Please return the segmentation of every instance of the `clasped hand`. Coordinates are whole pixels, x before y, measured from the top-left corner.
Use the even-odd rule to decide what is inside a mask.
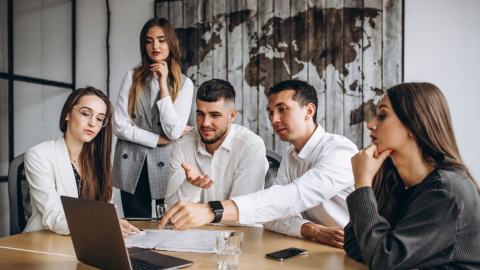
[[[360,151],[351,159],[353,172],[355,181],[355,188],[357,189],[363,187],[372,187],[373,179],[383,163],[394,151],[390,150],[386,150],[381,153],[378,153],[376,144],[371,144],[366,148]]]
[[[201,188],[207,189],[211,187],[214,183],[214,179],[210,180],[210,176],[207,174],[204,176],[202,176],[197,168],[185,162],[184,161],[181,165],[184,170],[185,170],[186,178],[187,182],[188,182],[194,186]]]

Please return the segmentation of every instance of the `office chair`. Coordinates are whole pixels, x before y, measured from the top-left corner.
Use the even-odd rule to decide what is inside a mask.
[[[26,224],[32,213],[29,190],[29,186],[24,173],[24,154],[21,154],[12,160],[9,167],[8,178],[8,182],[10,213],[10,235],[22,233],[26,226]]]
[[[272,186],[273,182],[276,177],[282,160],[282,156],[279,154],[275,152],[270,150],[266,150],[266,154],[267,160],[269,164],[269,168],[266,174],[265,179],[265,183],[264,188],[266,189]]]

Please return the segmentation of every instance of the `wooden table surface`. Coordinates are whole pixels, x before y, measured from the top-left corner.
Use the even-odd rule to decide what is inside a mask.
[[[267,231],[262,228],[254,227],[229,227],[208,225],[200,228],[206,230],[233,230],[243,232],[244,236],[240,265],[240,269],[363,269],[368,269],[365,265],[348,258],[343,250],[324,245],[311,240],[295,238]],[[61,236],[46,230],[42,230],[8,237],[0,238],[0,269],[97,269],[77,261],[70,236]],[[184,269],[217,269],[217,260],[215,254],[158,251],[157,252],[193,261],[194,265]],[[291,247],[295,247],[308,250],[308,254],[304,255],[281,262],[265,258],[265,254]],[[145,229],[156,229],[157,222],[143,222],[132,222],[135,226]]]

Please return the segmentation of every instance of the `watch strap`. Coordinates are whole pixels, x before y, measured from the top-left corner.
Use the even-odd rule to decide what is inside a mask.
[[[220,202],[221,201],[212,201],[210,202],[209,203],[210,207],[214,214],[215,214],[215,218],[214,219],[211,223],[217,223],[221,221],[223,214],[223,210],[224,210]]]

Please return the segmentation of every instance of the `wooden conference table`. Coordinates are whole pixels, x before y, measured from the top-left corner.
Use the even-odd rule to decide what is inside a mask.
[[[234,230],[244,232],[244,237],[240,265],[240,269],[368,269],[365,265],[348,258],[343,250],[324,245],[311,240],[300,239],[266,231],[262,228],[254,227],[229,227],[208,225],[200,228],[206,230]],[[46,230],[44,230],[0,238],[0,269],[91,269],[95,268],[77,261],[70,236],[61,236]],[[217,260],[215,254],[158,251],[161,253],[193,261],[193,265],[183,269],[217,269]],[[304,255],[281,262],[265,259],[265,254],[291,247],[295,247],[308,250],[308,254]],[[143,222],[132,222],[135,226],[145,229],[156,229],[157,222]]]

